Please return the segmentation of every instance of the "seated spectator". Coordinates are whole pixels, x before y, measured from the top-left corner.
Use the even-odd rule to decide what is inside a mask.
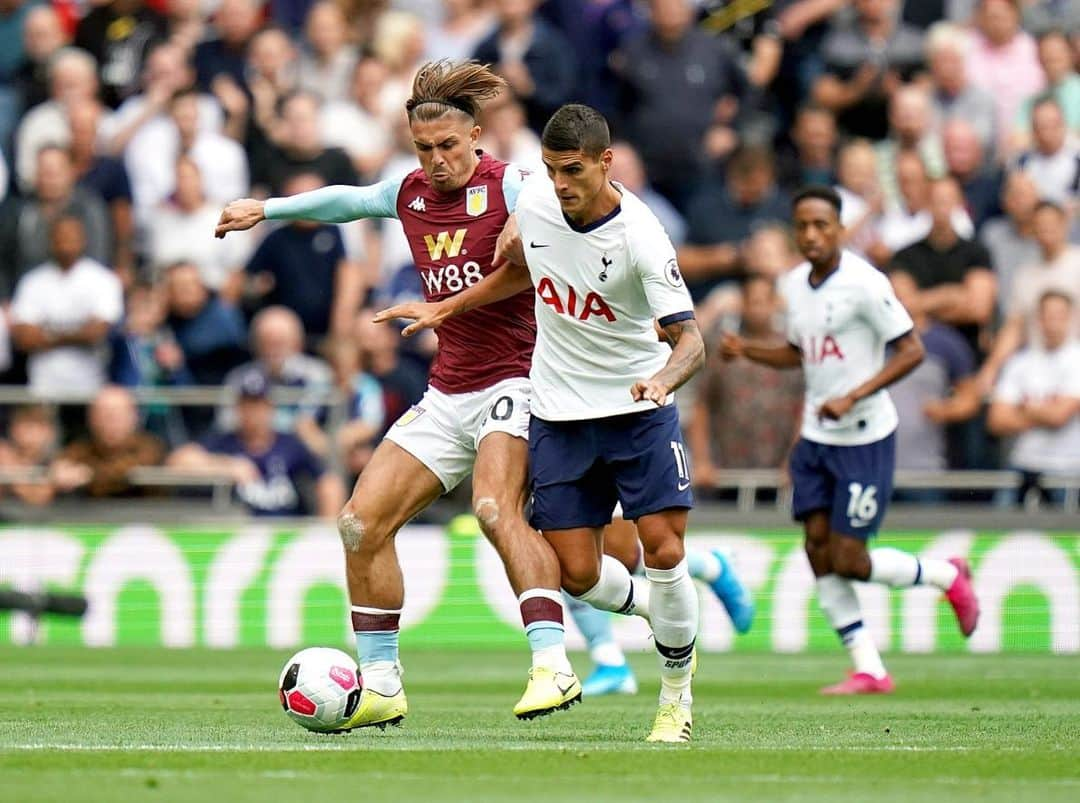
[[[244,70],[245,86],[251,97],[252,126],[248,127],[243,141],[251,159],[253,175],[257,175],[256,163],[263,158],[263,153],[275,139],[275,130],[279,123],[279,108],[283,100],[296,90],[295,69],[297,52],[286,32],[276,26],[269,26],[252,35],[247,51],[247,63]]]
[[[948,175],[957,182],[962,194],[965,206],[976,229],[980,229],[987,220],[1000,212],[998,204],[1001,192],[1002,172],[992,160],[987,160],[975,131],[966,120],[954,119],[946,123],[943,132],[943,142]]]
[[[791,134],[792,148],[782,152],[778,161],[778,182],[785,192],[794,193],[805,186],[815,184],[833,184],[835,180],[838,138],[835,116],[822,106],[811,103],[801,107],[797,113]]]
[[[47,101],[50,95],[49,72],[50,62],[69,41],[57,11],[50,5],[28,5],[28,9],[23,26],[23,40],[25,52],[25,59],[14,78],[22,108],[29,109]],[[1,141],[9,140],[5,135]]]
[[[195,47],[193,58],[197,84],[202,92],[216,92],[222,78],[237,87],[245,85],[246,60],[248,47],[262,23],[262,3],[257,0],[221,0],[213,19],[213,27],[218,35],[199,42]]]
[[[1007,150],[1007,141],[1019,108],[1026,98],[1044,90],[1045,76],[1038,61],[1035,40],[1020,26],[1020,11],[1017,0],[978,0],[973,43],[967,58],[968,74],[972,83],[983,90],[994,99],[996,110],[997,153],[1004,154]]]
[[[286,306],[298,315],[308,336],[316,341],[329,334],[345,334],[351,324],[362,299],[364,279],[361,267],[346,257],[341,233],[338,226],[307,221],[297,221],[273,230],[261,243],[245,268],[261,304]],[[285,185],[285,196],[321,188],[324,184],[316,174],[304,173],[290,178]]]
[[[349,95],[349,88],[357,59],[356,48],[349,43],[349,33],[344,15],[339,5],[331,0],[320,0],[310,6],[305,26],[306,48],[302,51],[298,64],[298,88],[317,93],[326,102],[342,100]]]
[[[236,432],[211,436],[199,444],[187,444],[174,451],[168,458],[168,466],[196,474],[223,474],[233,478],[237,497],[255,516],[300,516],[313,514],[326,518],[336,517],[345,501],[344,487],[339,477],[325,467],[294,434],[276,432],[273,426],[274,406],[269,397],[271,388],[268,379],[254,370],[241,379],[236,409]],[[305,491],[309,484],[314,485],[315,504],[308,504]]]
[[[994,390],[988,417],[989,430],[995,435],[1015,438],[1009,456],[1009,465],[1024,474],[1018,501],[1023,501],[1029,490],[1038,489],[1040,478],[1057,475],[1075,475],[1080,472],[1080,370],[1080,340],[1076,335],[1076,297],[1050,290],[1040,295],[1037,304],[1036,324],[1040,334],[1038,345],[1033,345],[1013,356],[1006,362]]]
[[[129,390],[116,386],[107,386],[98,393],[88,410],[88,437],[73,442],[62,451],[49,471],[58,492],[69,493],[80,490],[95,498],[135,496],[142,494],[142,490],[130,482],[129,473],[134,468],[160,465],[166,449],[159,439],[140,428],[138,412],[134,398]]]
[[[662,195],[654,189],[648,182],[644,166],[636,150],[627,142],[617,141],[612,143],[613,158],[609,172],[609,177],[623,185],[644,202],[660,221],[672,242],[677,246],[682,245],[686,238],[687,223],[676,208]]]
[[[897,183],[897,158],[900,153],[912,152],[921,157],[928,176],[933,180],[945,175],[945,162],[941,139],[938,131],[934,127],[929,93],[914,84],[898,88],[890,99],[888,107],[889,136],[875,146],[875,151],[878,173],[878,184],[881,189],[884,203],[889,206],[899,203],[900,199]]]
[[[911,80],[923,65],[923,44],[921,31],[899,20],[897,0],[855,0],[855,21],[849,25],[837,23],[821,45],[826,72],[813,86],[813,99],[837,114],[841,129],[850,135],[876,140],[884,138],[887,133],[887,104],[894,92],[904,83]]]
[[[428,37],[426,58],[433,60],[448,59],[455,61],[463,61],[470,58],[479,44],[496,25],[495,17],[488,3],[475,0],[442,0],[442,19],[433,26],[432,35]]]
[[[325,417],[327,399],[332,386],[332,371],[323,360],[303,353],[305,331],[299,318],[291,309],[277,306],[264,308],[251,322],[251,338],[254,360],[235,369],[226,376],[224,385],[234,389],[254,368],[266,377],[273,388],[305,392],[305,399],[298,403],[276,404],[274,427],[280,432],[295,432],[310,450],[322,456],[328,453],[327,437],[319,426]],[[232,428],[231,409],[219,410],[219,428],[226,431]]]
[[[281,114],[272,138],[275,143],[265,153],[261,162],[253,167],[253,183],[266,185],[274,196],[282,194],[288,179],[299,173],[315,174],[326,184],[357,184],[359,179],[348,155],[340,148],[323,146],[319,123],[321,100],[311,93],[298,91],[286,97],[280,105]]]
[[[975,418],[982,402],[974,380],[976,356],[966,341],[953,327],[937,322],[927,314],[922,302],[923,296],[915,279],[901,269],[890,273],[890,278],[898,299],[908,309],[925,349],[925,358],[916,368],[888,389],[899,414],[896,448],[896,466],[901,469],[923,471],[943,471],[949,468],[947,426]],[[911,491],[897,494],[911,501],[943,501],[943,495],[939,492],[929,494]]]
[[[403,358],[400,348],[400,335],[394,327],[373,322],[374,311],[364,309],[357,317],[354,327],[354,338],[359,348],[361,370],[378,381],[382,387],[386,423],[393,423],[414,404],[418,403],[424,394],[427,383],[427,372],[413,359]]]
[[[847,247],[864,256],[874,243],[883,203],[877,173],[876,156],[872,146],[867,140],[856,139],[841,147],[837,161],[837,183],[835,188],[842,200],[841,218]]]
[[[936,128],[940,130],[948,121],[962,120],[972,127],[985,153],[995,155],[997,146],[996,110],[993,98],[984,90],[972,84],[967,72],[966,59],[971,46],[970,34],[959,26],[941,21],[930,28],[927,35],[927,57],[931,82],[932,102]]]
[[[0,6],[0,142],[7,142],[20,109],[18,92],[13,84],[13,80],[24,58],[24,40],[21,34],[24,22],[32,4],[24,0],[5,0]]]
[[[892,270],[905,271],[916,283],[919,289],[917,303],[920,312],[937,321],[954,327],[964,338],[974,355],[980,352],[980,330],[991,323],[996,308],[997,286],[988,251],[977,241],[962,237],[957,233],[952,221],[953,212],[961,200],[957,183],[951,178],[933,182],[930,193],[931,230],[925,238],[899,251],[892,260]]]
[[[709,184],[691,200],[687,213],[687,244],[679,249],[679,263],[694,301],[702,300],[719,282],[721,277],[737,272],[741,263],[739,249],[755,228],[776,221],[786,222],[790,215],[789,201],[776,185],[772,154],[766,149],[748,146],[735,153],[727,167],[725,184]]]
[[[197,385],[220,385],[229,371],[243,362],[246,357],[246,334],[243,319],[236,307],[225,303],[211,292],[202,281],[198,267],[189,262],[181,262],[168,268],[164,276],[167,310],[167,322],[183,354],[185,363]]]
[[[211,235],[220,215],[220,207],[208,199],[204,192],[204,181],[198,166],[192,156],[184,155],[175,164],[175,190],[170,201],[159,206],[147,223],[146,250],[151,276],[157,277],[166,268],[178,262],[191,262],[197,266],[203,283],[226,302],[236,303],[241,296],[244,280],[243,269],[253,249],[253,239],[248,232],[239,232],[240,238],[215,238]]]
[[[523,108],[512,96],[504,92],[485,106],[483,110],[482,131],[478,146],[496,158],[538,171],[543,171],[540,140],[537,134],[528,127]]]
[[[1020,267],[1015,273],[1008,294],[1003,295],[1005,322],[995,338],[992,350],[980,372],[980,387],[986,393],[993,387],[1004,364],[1025,342],[1030,346],[1042,346],[1038,317],[1038,301],[1047,292],[1053,290],[1074,299],[1080,299],[1080,246],[1071,245],[1068,240],[1069,219],[1063,208],[1049,201],[1042,201],[1037,205],[1033,220],[1033,230],[1040,252],[1038,260]],[[1072,337],[1080,337],[1080,306],[1072,305],[1073,321]]]
[[[1024,0],[1021,4],[1023,8],[1023,28],[1036,35],[1043,35],[1053,31],[1066,31],[1074,34],[1080,30],[1080,0]]]
[[[358,61],[351,77],[348,97],[324,104],[320,115],[319,128],[322,134],[322,144],[328,147],[340,147],[349,155],[358,174],[365,180],[373,179],[382,168],[392,151],[390,127],[382,93],[389,70],[377,59],[369,57]]]
[[[16,499],[28,505],[39,507],[49,504],[55,496],[55,489],[47,474],[47,470],[55,455],[59,440],[55,416],[46,406],[34,405],[16,407],[10,419],[7,440],[0,442],[0,469],[41,469],[41,478],[36,480],[10,483],[6,487]]]
[[[360,351],[356,342],[347,338],[338,338],[326,342],[324,352],[333,368],[334,384],[348,399],[348,420],[336,431],[335,440],[341,463],[350,478],[358,477],[370,460],[379,441],[392,421],[387,420],[386,407],[382,385],[375,377],[360,368]]]
[[[713,349],[703,371],[688,432],[694,463],[695,482],[705,489],[715,485],[717,468],[778,468],[783,465],[798,431],[803,399],[803,380],[799,371],[775,371],[746,360],[723,363],[719,349]],[[771,280],[761,277],[750,277],[742,287],[742,312],[738,332],[755,341],[782,343],[785,336],[777,323],[781,308],[780,299]]]
[[[979,240],[988,248],[1003,297],[1013,285],[1013,277],[1017,268],[1039,260],[1039,248],[1033,233],[1035,211],[1039,202],[1038,190],[1030,176],[1020,171],[1011,171],[1003,181],[1000,204],[1004,214],[987,221],[979,233]]]
[[[1040,37],[1038,44],[1039,60],[1047,79],[1047,86],[1044,93],[1028,98],[1020,107],[1013,132],[1013,144],[1017,151],[1027,148],[1030,143],[1033,110],[1037,102],[1045,96],[1052,97],[1058,104],[1064,116],[1067,130],[1080,133],[1080,75],[1075,68],[1073,54],[1067,36],[1058,29],[1047,33]],[[1080,1],[1076,6],[1080,10]]]
[[[167,31],[164,18],[156,11],[146,6],[143,0],[107,0],[99,4],[94,4],[78,24],[74,44],[92,54],[100,66],[103,83],[104,101],[114,109],[137,91],[145,62],[149,62],[149,51],[154,44],[166,39]]]
[[[1029,174],[1034,181],[1042,199],[1057,202],[1073,212],[1080,200],[1080,147],[1069,141],[1069,134],[1061,108],[1055,99],[1047,97],[1038,101],[1034,106],[1032,114],[1032,129],[1033,147],[1019,155],[1014,166]]]
[[[120,319],[123,311],[122,288],[114,273],[86,255],[86,237],[82,220],[63,213],[51,223],[48,232],[51,260],[31,270],[19,280],[11,307],[13,341],[20,350],[29,355],[27,368],[30,388],[38,392],[93,393],[105,383],[106,359],[103,349],[110,327]]]

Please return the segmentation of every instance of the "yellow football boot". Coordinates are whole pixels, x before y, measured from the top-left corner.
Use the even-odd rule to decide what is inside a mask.
[[[653,728],[646,741],[650,742],[671,743],[682,743],[691,741],[692,723],[692,717],[690,708],[678,702],[660,704],[654,723]]]
[[[582,688],[577,676],[572,672],[568,673],[560,672],[544,667],[535,667],[530,670],[528,684],[522,697],[514,707],[513,711],[518,719],[529,719],[550,714],[558,710],[565,710],[581,700]]]
[[[399,725],[409,711],[403,688],[399,688],[395,694],[386,696],[367,688],[363,689],[358,707],[350,719],[336,732],[340,733],[367,727],[377,727],[384,730],[387,725]]]

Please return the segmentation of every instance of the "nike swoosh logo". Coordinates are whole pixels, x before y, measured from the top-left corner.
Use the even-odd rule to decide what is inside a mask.
[[[549,245],[547,244],[538,244],[532,241],[530,241],[530,247],[533,248],[542,248],[549,247]]]
[[[691,482],[679,482],[678,485],[678,491],[682,492],[686,490],[690,487]]]
[[[561,694],[565,695],[573,688],[574,684],[572,683],[564,687],[556,682],[556,686],[559,690]]]

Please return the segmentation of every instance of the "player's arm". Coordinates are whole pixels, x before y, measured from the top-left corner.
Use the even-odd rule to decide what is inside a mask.
[[[264,220],[309,220],[324,223],[342,223],[365,218],[397,218],[396,201],[402,179],[397,178],[366,186],[335,185],[283,198],[270,198],[265,201],[249,198],[233,201],[226,206],[215,229],[215,237],[222,238],[230,231],[248,230]]]
[[[664,404],[668,395],[681,386],[704,364],[705,352],[704,342],[696,321],[689,312],[682,315],[673,315],[659,321],[667,341],[672,344],[672,352],[663,368],[649,379],[636,381],[631,389],[631,394],[635,401],[648,400],[660,406]]]
[[[732,333],[725,332],[722,336],[721,343],[721,356],[726,361],[731,361],[741,357],[776,369],[790,369],[802,367],[802,354],[800,350],[789,342],[781,345],[759,343],[752,341],[748,341],[739,336]]]
[[[848,413],[858,402],[888,387],[908,374],[922,362],[925,354],[925,349],[918,333],[913,330],[893,341],[893,352],[880,371],[869,379],[845,395],[825,402],[819,410],[819,414],[822,418],[838,420]]]

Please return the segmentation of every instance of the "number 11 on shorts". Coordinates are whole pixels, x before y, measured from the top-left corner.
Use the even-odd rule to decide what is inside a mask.
[[[678,491],[685,491],[690,485],[689,465],[684,446],[680,441],[671,441],[670,446],[674,455],[678,476]]]

